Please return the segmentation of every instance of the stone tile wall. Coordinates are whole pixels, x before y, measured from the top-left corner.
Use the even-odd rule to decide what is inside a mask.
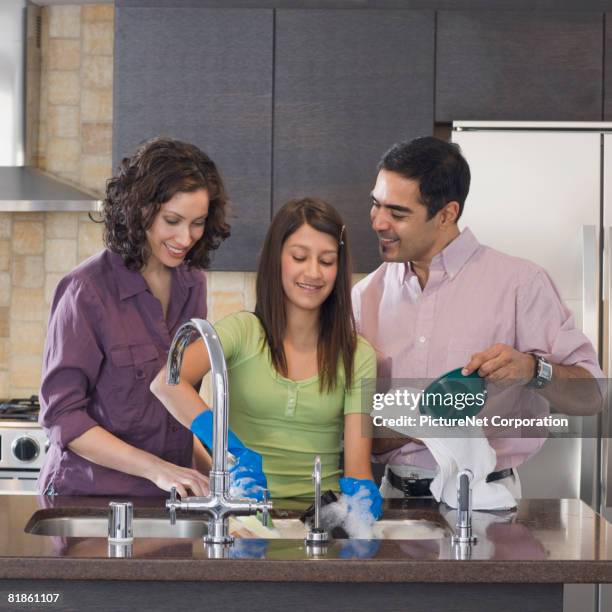
[[[41,101],[39,122],[38,165],[51,173],[96,192],[101,192],[105,181],[111,173],[112,109],[114,10],[112,5],[63,5],[46,7],[42,11],[41,71]]]
[[[112,5],[61,5],[42,8],[39,128],[32,160],[38,167],[68,182],[102,194],[106,178],[111,174],[113,27],[114,9]],[[91,221],[86,213],[0,213],[0,398],[23,397],[38,392],[46,327],[50,303],[58,281],[79,263],[102,248],[101,227]]]

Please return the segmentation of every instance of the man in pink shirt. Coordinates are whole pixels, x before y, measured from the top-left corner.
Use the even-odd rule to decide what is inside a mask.
[[[469,190],[470,170],[458,146],[429,136],[393,146],[382,158],[371,198],[370,219],[378,238],[383,264],[353,288],[353,304],[358,330],[378,351],[378,379],[433,379],[455,368],[462,368],[464,376],[476,371],[498,392],[491,394],[482,414],[506,414],[518,406],[521,415],[542,415],[551,402],[560,413],[586,415],[601,410],[601,398],[594,379],[603,378],[594,348],[584,334],[576,328],[572,314],[563,303],[552,280],[543,269],[531,262],[504,254],[481,244],[467,227],[462,232],[457,225]],[[379,437],[373,441],[378,460],[387,463],[381,489],[386,498],[429,494],[429,483],[435,474],[436,463],[424,444],[417,440]],[[546,438],[495,432],[484,430],[497,456],[497,466],[486,480],[503,482],[516,497],[520,496],[520,486],[515,468],[539,450]],[[588,384],[587,393],[567,393],[569,379],[580,379]]]

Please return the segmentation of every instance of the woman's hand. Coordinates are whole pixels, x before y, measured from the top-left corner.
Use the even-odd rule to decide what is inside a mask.
[[[209,491],[209,478],[194,469],[177,466],[161,459],[155,458],[150,468],[147,478],[153,482],[159,488],[166,491],[170,491],[172,487],[176,487],[177,493],[182,497],[188,497],[189,491],[194,495],[199,497],[208,495]]]
[[[181,496],[186,496],[189,489],[194,495],[199,496],[207,495],[209,491],[209,482],[208,478],[196,470],[177,466],[141,449],[135,447],[125,442],[101,427],[97,426],[88,430],[70,442],[68,448],[77,454],[94,463],[116,470],[144,478],[154,483],[162,490],[170,491],[173,485]]]

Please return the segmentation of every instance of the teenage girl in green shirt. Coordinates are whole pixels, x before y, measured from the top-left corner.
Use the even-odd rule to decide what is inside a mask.
[[[336,210],[321,200],[307,198],[288,202],[276,214],[267,233],[257,273],[255,313],[235,313],[215,324],[226,357],[230,389],[229,446],[238,461],[233,471],[233,484],[246,484],[246,493],[257,497],[268,482],[272,497],[312,497],[311,472],[315,455],[321,455],[323,487],[337,490],[366,502],[376,519],[380,514],[381,498],[373,482],[371,469],[370,400],[360,387],[376,378],[376,358],[372,347],[356,334],[350,299],[350,260],[346,228]],[[210,445],[212,414],[194,388],[211,368],[202,340],[189,345],[184,355],[179,386],[165,384],[165,369],[160,372],[151,386],[153,392],[179,421],[191,429],[205,444]],[[340,478],[339,459],[343,441],[344,445],[344,478]]]

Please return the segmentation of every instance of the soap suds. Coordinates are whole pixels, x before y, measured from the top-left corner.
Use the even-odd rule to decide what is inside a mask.
[[[370,510],[372,502],[369,496],[369,492],[365,487],[361,487],[354,495],[348,496],[341,494],[337,502],[334,502],[325,506],[321,510],[321,520],[326,529],[331,532],[335,527],[342,527],[347,533],[349,538],[362,539],[370,539],[374,538],[373,527],[376,521]]]

